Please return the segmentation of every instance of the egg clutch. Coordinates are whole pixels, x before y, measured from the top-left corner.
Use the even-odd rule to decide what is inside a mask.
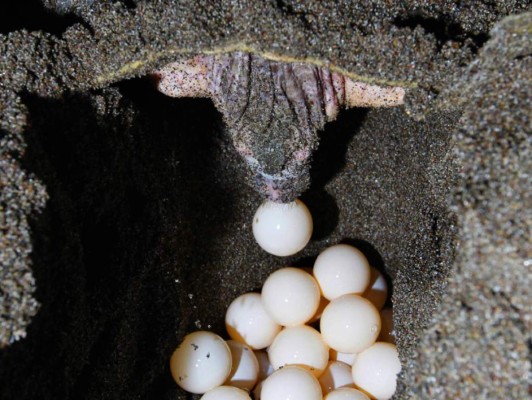
[[[272,273],[264,282],[261,293],[244,293],[231,303],[225,315],[227,333],[231,339],[226,341],[210,331],[198,331],[187,335],[171,356],[170,367],[173,378],[179,386],[190,393],[203,394],[202,400],[345,400],[389,399],[395,394],[397,374],[402,370],[394,340],[391,308],[382,310],[387,298],[387,284],[380,272],[370,265],[363,253],[354,247],[342,243],[325,249],[317,258],[312,268],[284,267]],[[298,200],[289,204],[280,204],[267,201],[260,206],[253,219],[253,233],[258,244],[267,252],[280,256],[295,254],[306,246],[312,234],[312,217],[303,202]]]

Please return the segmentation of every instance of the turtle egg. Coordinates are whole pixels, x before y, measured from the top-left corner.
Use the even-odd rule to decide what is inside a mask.
[[[227,385],[236,387],[249,391],[255,386],[258,378],[259,366],[258,361],[253,351],[246,345],[230,339],[227,343],[231,351],[232,359],[232,367],[231,372],[225,383]]]
[[[354,387],[353,379],[352,377],[351,366],[346,364],[342,362],[334,361],[330,361],[327,366],[327,367],[323,373],[319,378],[319,382],[322,389],[323,395],[327,394],[336,389],[344,387]]]
[[[331,392],[325,396],[324,400],[369,400],[369,398],[363,393],[353,388],[340,388]]]
[[[307,369],[318,378],[326,367],[328,362],[329,350],[318,331],[308,326],[287,327],[279,333],[268,350],[269,359],[274,369],[276,370],[287,365],[296,365]]]
[[[344,244],[339,244],[328,248],[321,253],[316,260],[313,269],[313,273],[320,287],[323,296],[328,300],[332,300],[346,294],[362,294],[368,286],[370,281],[370,267],[366,258],[362,252],[354,247]]]
[[[390,343],[378,342],[358,354],[352,369],[353,379],[357,386],[378,400],[386,400],[391,398],[395,392],[396,386],[397,374],[401,371],[401,366],[396,346]]]
[[[277,270],[272,273],[266,280],[263,286],[261,295],[264,307],[272,319],[279,324],[285,326],[295,326],[303,324],[310,320],[315,314],[318,308],[320,301],[320,293],[318,285],[312,276],[300,269],[288,267]]]
[[[253,232],[255,239],[259,246],[269,253],[278,256],[288,256],[296,253],[303,249],[309,241],[312,234],[313,224],[311,215],[304,203],[297,199],[294,202],[285,204],[266,201],[258,208],[253,218]]]
[[[233,339],[246,344],[253,349],[263,349],[270,345],[281,328],[268,314],[265,309],[262,302],[261,295],[257,293],[248,293],[240,296],[232,302],[226,312],[225,321],[227,331],[230,337]]]
[[[263,382],[260,395],[261,400],[322,400],[322,392],[318,381],[314,375],[302,368],[295,366],[287,366],[275,372]]]
[[[381,323],[379,313],[375,306],[368,300],[358,295],[352,294],[346,294],[330,302],[323,312],[320,322],[320,331],[325,342],[332,348],[337,351],[345,353],[357,353],[368,347],[375,342],[379,334],[381,327]]]
[[[205,393],[215,387],[223,384],[231,372],[232,361],[230,348],[223,339],[217,335],[207,331],[199,331],[187,335],[179,346],[174,352],[170,360],[170,367],[173,378],[180,387],[189,392],[199,394]]]
[[[384,305],[387,299],[387,294],[388,290],[386,281],[383,275],[375,268],[371,266],[371,275],[370,282],[363,296],[369,300],[374,304],[376,308],[380,310]]]
[[[235,387],[227,386],[220,386],[213,389],[203,395],[200,400],[251,400],[251,399],[247,392],[241,389]]]

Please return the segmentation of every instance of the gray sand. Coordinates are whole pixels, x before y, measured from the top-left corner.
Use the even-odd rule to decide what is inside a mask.
[[[411,2],[390,6],[385,1],[352,6],[349,2],[307,2],[304,8],[295,2],[224,2],[224,7],[166,0],[157,7],[134,1],[105,6],[61,1],[45,2],[71,26],[61,33],[16,31],[0,38],[0,114],[1,222],[0,343],[6,347],[0,353],[0,399],[187,399],[169,378],[168,356],[186,332],[200,328],[223,332],[223,311],[236,295],[259,287],[269,273],[287,263],[307,266],[324,246],[342,241],[360,245],[372,262],[392,279],[397,340],[403,367],[397,398],[429,398],[522,399],[528,395],[531,320],[530,283],[530,54],[531,14],[502,18],[525,11],[525,2],[463,2],[459,9],[453,3]],[[285,261],[265,254],[254,243],[248,223],[261,198],[244,183],[248,169],[230,145],[219,116],[209,101],[168,99],[154,92],[147,81],[135,78],[168,61],[202,51],[222,52],[231,49],[249,49],[279,60],[305,60],[345,71],[360,80],[408,87],[407,106],[395,109],[345,111],[321,133],[322,143],[314,158],[311,189],[303,196],[316,220],[315,238],[302,253]]]

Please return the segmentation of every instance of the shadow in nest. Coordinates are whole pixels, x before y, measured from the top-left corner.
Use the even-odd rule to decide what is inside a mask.
[[[350,142],[359,130],[368,111],[366,108],[355,108],[347,110],[343,110],[335,121],[327,124],[324,130],[319,132],[319,146],[313,155],[311,166],[311,185],[301,198],[309,208],[314,220],[314,228],[312,240],[320,240],[330,235],[338,223],[339,211],[334,198],[327,191],[325,187],[345,165],[345,156]]]
[[[36,297],[42,306],[29,328],[27,338],[0,352],[0,364],[11,366],[0,370],[0,381],[9,383],[0,388],[0,399],[63,399],[130,398],[144,392],[146,398],[164,398],[164,391],[175,393],[175,384],[171,381],[166,360],[173,349],[176,335],[190,329],[183,301],[186,291],[176,286],[173,276],[187,275],[187,268],[193,268],[194,262],[185,263],[176,261],[195,259],[199,247],[204,258],[209,258],[210,243],[225,229],[225,220],[231,218],[232,197],[214,179],[218,166],[215,150],[217,144],[212,128],[220,118],[210,102],[199,100],[171,100],[157,93],[144,80],[136,80],[89,95],[73,94],[58,101],[25,95],[24,101],[29,110],[30,127],[24,135],[28,146],[23,162],[25,169],[34,173],[46,186],[50,198],[43,213],[32,224],[33,251],[32,258],[37,287]]]

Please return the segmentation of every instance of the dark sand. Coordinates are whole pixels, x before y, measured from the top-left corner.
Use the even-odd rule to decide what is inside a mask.
[[[0,21],[0,96],[0,263],[0,343],[7,346],[0,351],[0,400],[67,399],[188,399],[171,380],[167,359],[184,334],[198,328],[223,332],[223,312],[232,299],[241,293],[258,288],[270,272],[286,264],[308,265],[324,246],[342,241],[360,245],[372,262],[392,279],[397,338],[403,367],[397,398],[450,399],[520,399],[527,398],[531,323],[530,278],[530,128],[531,14],[501,20],[507,15],[525,11],[524,1],[463,2],[460,9],[449,3],[413,1],[390,6],[378,1],[357,6],[346,2],[308,2],[303,7],[291,2],[223,2],[224,7],[166,0],[158,7],[130,1],[109,6],[72,5],[72,1],[48,1],[52,14],[36,2],[31,3],[38,16],[5,12]],[[314,239],[301,254],[286,260],[267,255],[252,241],[250,220],[261,199],[245,182],[247,167],[232,148],[218,113],[207,100],[174,100],[158,94],[142,76],[156,66],[187,54],[245,47],[281,59],[302,58],[344,69],[360,79],[410,87],[405,108],[345,111],[320,134],[322,142],[313,162],[311,189],[303,196],[317,221]]]

